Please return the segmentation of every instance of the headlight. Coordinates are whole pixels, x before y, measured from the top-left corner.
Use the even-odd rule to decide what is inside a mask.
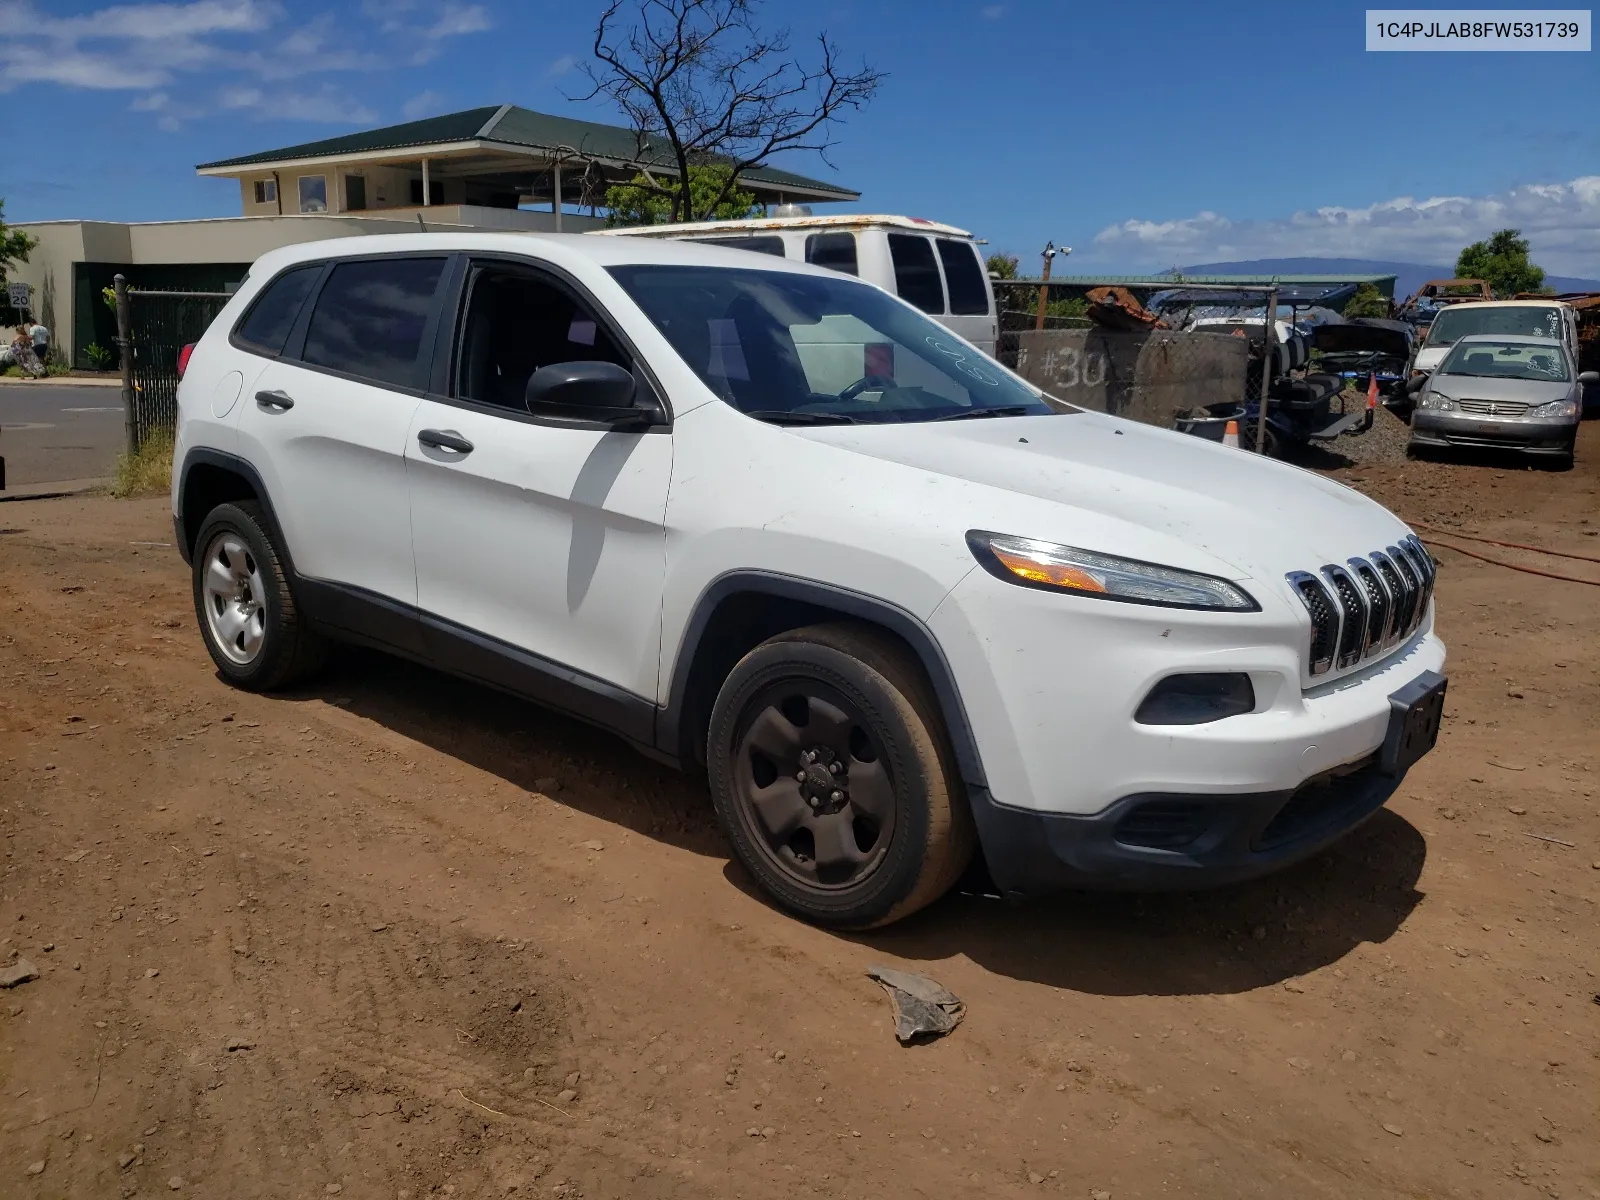
[[[1446,394],[1433,390],[1425,391],[1418,406],[1424,409],[1438,411],[1454,411],[1457,407],[1455,400]]]
[[[977,560],[991,575],[1014,584],[1108,600],[1200,610],[1258,611],[1260,606],[1242,589],[1222,578],[1047,542],[974,530],[967,534],[968,544]]]
[[[1536,406],[1529,411],[1528,416],[1550,418],[1571,418],[1577,415],[1577,404],[1569,398]]]

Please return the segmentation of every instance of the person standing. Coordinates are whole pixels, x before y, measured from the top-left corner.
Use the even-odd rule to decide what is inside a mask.
[[[30,325],[28,330],[35,355],[41,364],[45,362],[48,356],[51,336],[49,329],[41,323],[35,322]]]

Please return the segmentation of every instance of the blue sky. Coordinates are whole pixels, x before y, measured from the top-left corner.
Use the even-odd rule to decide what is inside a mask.
[[[1462,244],[1506,224],[1524,228],[1542,265],[1559,274],[1600,276],[1600,73],[1593,54],[1380,54],[1364,52],[1363,5],[1005,2],[798,3],[768,0],[763,20],[792,28],[797,46],[820,30],[890,75],[876,101],[838,128],[832,168],[804,155],[777,164],[843,182],[863,192],[862,208],[949,220],[1033,261],[1047,238],[1075,247],[1069,270],[1160,269],[1197,261],[1291,255],[1350,256],[1447,263]],[[0,160],[7,219],[87,218],[150,220],[237,213],[235,184],[195,177],[193,164],[433,113],[504,102],[602,120],[618,119],[600,103],[574,104],[598,6],[590,0],[372,0],[340,4],[277,0],[108,5],[77,0],[0,0],[0,93],[27,150],[13,140]]]

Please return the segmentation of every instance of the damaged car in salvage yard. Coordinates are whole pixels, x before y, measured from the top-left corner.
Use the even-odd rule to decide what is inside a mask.
[[[455,232],[344,238],[266,254],[189,356],[179,392],[172,508],[177,548],[190,567],[198,630],[222,679],[253,692],[284,688],[318,669],[330,641],[359,641],[531,699],[612,731],[658,761],[705,773],[719,822],[739,862],[782,909],[827,927],[868,929],[905,917],[948,891],[978,853],[999,890],[1198,888],[1261,875],[1313,855],[1377,812],[1439,735],[1446,651],[1434,629],[1434,562],[1402,520],[1359,493],[1285,464],[1101,413],[1053,410],[1038,391],[902,299],[836,271],[712,246],[646,239]]]
[[[1514,450],[1572,465],[1586,385],[1600,383],[1600,371],[1578,372],[1566,346],[1549,338],[1476,334],[1460,338],[1432,373],[1411,385],[1420,392],[1411,421],[1410,451],[1417,455],[1434,449],[1477,448]]]

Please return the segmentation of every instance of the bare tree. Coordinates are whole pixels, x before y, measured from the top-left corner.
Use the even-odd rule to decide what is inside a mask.
[[[673,220],[695,220],[713,212],[737,183],[742,172],[763,165],[777,151],[810,149],[826,157],[832,128],[846,110],[856,110],[871,99],[885,76],[864,63],[852,71],[842,66],[837,46],[824,33],[817,36],[818,56],[808,64],[791,55],[788,29],[764,33],[754,22],[758,0],[611,0],[599,19],[594,41],[594,61],[584,68],[593,87],[582,99],[606,95],[624,111],[636,135],[645,184],[671,198]],[[732,167],[720,193],[697,205],[690,189],[690,169],[713,164]],[[661,163],[666,150],[677,178],[662,181],[650,173],[651,161]]]

